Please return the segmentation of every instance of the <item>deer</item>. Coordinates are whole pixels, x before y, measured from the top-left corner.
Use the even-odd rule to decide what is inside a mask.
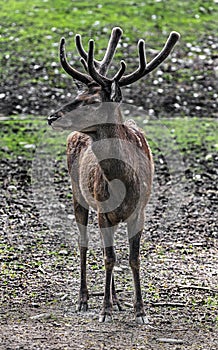
[[[80,88],[78,94],[74,100],[62,106],[48,117],[48,123],[54,130],[63,128],[71,130],[71,134],[67,137],[67,163],[72,185],[74,212],[79,234],[78,242],[80,254],[80,284],[78,306],[79,311],[88,311],[89,294],[87,284],[87,269],[86,265],[89,237],[87,231],[89,208],[96,210],[100,235],[102,241],[105,271],[105,277],[103,305],[99,315],[99,322],[113,322],[113,305],[122,310],[116,291],[113,271],[116,261],[114,238],[115,232],[120,222],[126,223],[129,243],[129,264],[132,270],[134,285],[134,308],[135,320],[139,325],[148,323],[142,296],[140,274],[140,244],[145,222],[145,209],[151,193],[154,170],[154,164],[151,151],[143,132],[133,120],[124,121],[121,108],[122,96],[121,88],[134,83],[158,67],[169,55],[180,36],[176,31],[171,32],[162,50],[148,63],[146,62],[145,41],[141,39],[138,42],[138,49],[139,63],[138,68],[131,73],[125,75],[126,65],[124,60],[120,60],[120,67],[112,78],[107,75],[122,34],[121,28],[115,27],[112,31],[104,57],[101,61],[94,58],[94,40],[90,39],[88,50],[85,51],[80,34],[76,34],[75,39],[76,48],[81,58],[81,62],[85,72],[81,72],[72,66],[67,59],[65,44],[65,37],[61,38],[59,52],[61,65],[65,72],[70,75]]]

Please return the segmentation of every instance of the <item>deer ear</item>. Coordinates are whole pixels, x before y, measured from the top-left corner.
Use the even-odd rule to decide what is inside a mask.
[[[118,82],[114,81],[111,86],[111,93],[110,97],[112,102],[121,102],[122,100],[122,95],[121,90],[119,86]]]

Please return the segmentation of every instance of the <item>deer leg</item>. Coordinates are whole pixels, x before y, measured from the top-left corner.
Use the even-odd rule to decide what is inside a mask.
[[[80,289],[79,293],[78,310],[81,311],[87,311],[88,307],[88,301],[89,297],[87,285],[86,261],[87,256],[88,244],[87,226],[88,220],[88,209],[87,209],[81,205],[75,200],[74,203],[74,208],[75,216],[80,235],[78,240],[80,253]]]
[[[110,247],[105,247],[104,253],[105,271],[105,285],[104,294],[103,305],[102,310],[99,317],[99,322],[111,322],[112,320],[112,311],[113,307],[112,294],[112,275],[116,257],[115,256],[114,247],[112,246]]]
[[[132,270],[135,290],[135,294],[134,309],[135,313],[136,321],[139,324],[144,324],[148,323],[148,320],[145,313],[141,290],[140,275],[140,242],[142,231],[142,230],[139,231],[135,234],[136,231],[132,231],[136,228],[136,225],[133,225],[129,223],[128,224],[129,243],[130,251],[129,260],[130,266]]]
[[[122,311],[122,308],[119,300],[117,296],[115,285],[114,276],[114,274],[112,274],[112,280],[111,284],[112,290],[112,296],[113,306],[117,306],[118,311]],[[104,248],[103,250],[103,258],[104,256]]]
[[[112,289],[113,269],[115,264],[116,258],[114,247],[114,229],[108,221],[107,217],[103,214],[99,214],[99,225],[103,241],[105,270],[105,284],[103,304],[102,310],[99,317],[99,322],[112,322],[112,312],[113,306],[112,293]]]
[[[114,277],[114,273],[112,276],[112,295],[113,305],[116,305],[118,310],[118,311],[122,311],[122,309],[119,299],[118,299],[115,287]]]

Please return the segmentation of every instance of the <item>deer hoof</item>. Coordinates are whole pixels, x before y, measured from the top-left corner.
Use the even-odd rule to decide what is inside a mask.
[[[148,317],[147,317],[144,315],[140,316],[136,316],[136,323],[140,325],[146,324],[150,324],[149,323]]]
[[[82,302],[82,300],[79,304],[78,309],[78,311],[85,312],[88,310],[88,303],[86,302]]]
[[[99,318],[99,322],[102,323],[110,323],[114,320],[113,319],[111,315],[103,314],[104,315],[100,315]]]

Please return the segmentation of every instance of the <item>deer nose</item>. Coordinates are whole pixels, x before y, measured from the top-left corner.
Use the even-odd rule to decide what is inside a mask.
[[[50,115],[47,120],[49,125],[50,125],[55,121],[63,116],[63,113],[59,111],[60,112],[56,112]]]

